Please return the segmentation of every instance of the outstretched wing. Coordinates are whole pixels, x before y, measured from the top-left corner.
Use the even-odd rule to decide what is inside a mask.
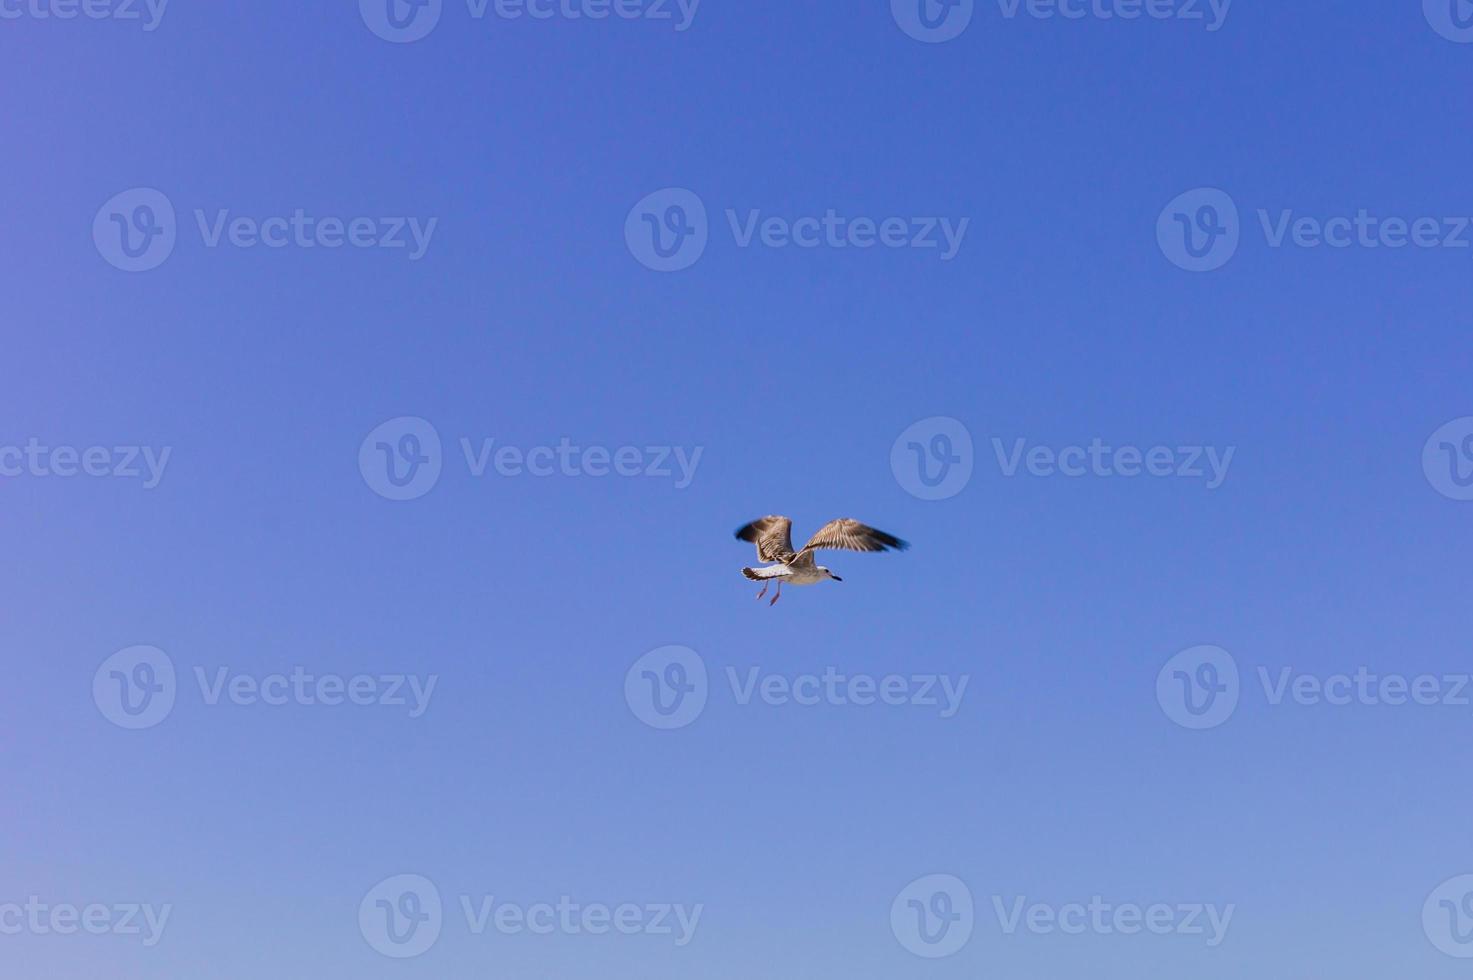
[[[880,552],[892,549],[903,550],[909,547],[908,543],[892,535],[847,518],[840,518],[825,524],[804,546],[804,553],[819,550],[845,550],[861,552]]]
[[[790,562],[795,555],[791,539],[791,519],[782,516],[770,515],[746,524],[734,533],[737,539],[755,543],[759,560],[766,562]]]

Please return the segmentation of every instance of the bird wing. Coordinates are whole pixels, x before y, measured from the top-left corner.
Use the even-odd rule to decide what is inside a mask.
[[[882,552],[890,549],[903,550],[909,547],[908,543],[890,534],[865,525],[853,519],[841,518],[830,522],[819,529],[803,548],[804,553],[819,550],[845,550],[863,552]]]
[[[760,561],[789,563],[795,555],[791,539],[791,519],[776,515],[770,515],[751,522],[738,529],[734,534],[737,539],[755,543]]]

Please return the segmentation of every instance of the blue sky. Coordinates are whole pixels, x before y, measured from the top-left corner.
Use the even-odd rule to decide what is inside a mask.
[[[109,17],[58,19],[63,0],[3,0],[5,385],[0,386],[6,664],[0,964],[17,977],[645,977],[1463,976],[1473,912],[1465,759],[1473,451],[1467,100],[1473,53],[1453,3],[1150,4],[1171,17],[1121,18],[1129,0],[1055,6],[984,2],[925,12],[950,40],[923,40],[919,5],[721,3],[553,7],[545,19],[445,0],[425,36],[400,44],[373,4],[94,6]],[[822,556],[843,579],[757,603],[735,527],[764,513],[790,514],[801,537],[836,515],[864,519],[913,543],[905,554]],[[461,904],[535,918],[565,897],[580,908],[632,908],[633,935],[475,925]],[[1112,909],[1165,909],[1166,934],[1047,927],[1098,897]],[[377,928],[430,895],[443,909],[416,956]],[[694,684],[678,728],[653,725],[645,674]],[[50,908],[101,906],[99,934],[57,935]],[[121,926],[128,905],[170,910],[153,943]],[[120,678],[169,688],[145,715],[124,711]],[[660,931],[662,906],[701,911],[689,936]],[[1232,912],[1218,943],[1192,928],[1210,909]],[[923,919],[972,899],[973,928]],[[1005,928],[1013,909],[1036,907],[1035,927]],[[660,272],[652,226],[681,269]]]

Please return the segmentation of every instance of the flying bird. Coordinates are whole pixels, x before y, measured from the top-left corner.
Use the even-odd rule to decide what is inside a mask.
[[[768,605],[776,604],[784,581],[793,585],[812,585],[827,579],[843,581],[827,567],[816,564],[814,556],[817,550],[842,550],[862,552],[877,552],[907,549],[908,543],[896,537],[848,518],[836,519],[823,526],[798,552],[793,550],[791,535],[791,520],[785,516],[770,515],[748,523],[735,532],[736,539],[755,543],[759,561],[774,563],[760,568],[743,567],[742,572],[748,579],[765,582],[756,598],[762,599],[773,579],[777,580],[777,590]]]

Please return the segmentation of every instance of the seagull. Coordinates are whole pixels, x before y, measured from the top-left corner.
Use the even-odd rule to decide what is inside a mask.
[[[755,543],[760,561],[775,563],[759,568],[744,567],[741,572],[749,579],[766,583],[757,598],[763,598],[773,578],[778,582],[777,591],[768,604],[774,605],[780,597],[783,582],[799,585],[811,585],[829,579],[843,581],[827,567],[815,564],[814,553],[819,550],[844,550],[862,552],[882,552],[890,549],[905,550],[909,544],[892,535],[848,518],[836,519],[823,526],[800,551],[794,551],[791,536],[792,520],[784,516],[770,515],[748,523],[735,532],[736,539]]]

